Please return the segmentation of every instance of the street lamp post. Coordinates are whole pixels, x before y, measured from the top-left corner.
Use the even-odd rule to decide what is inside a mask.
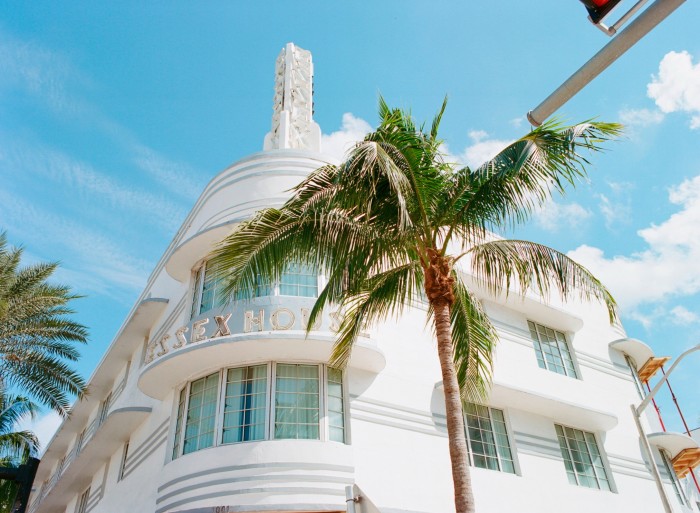
[[[644,399],[637,408],[631,404],[632,413],[639,433],[642,440],[644,450],[650,464],[651,470],[653,476],[663,504],[665,513],[673,513],[664,489],[660,474],[656,465],[648,438],[641,424],[640,416],[659,390],[682,359],[691,353],[700,350],[700,343],[685,351],[678,357],[669,370]]]
[[[682,4],[686,0],[657,0],[643,12],[596,54],[534,109],[527,114],[527,118],[533,126],[539,126],[559,108],[582,89],[655,27]]]

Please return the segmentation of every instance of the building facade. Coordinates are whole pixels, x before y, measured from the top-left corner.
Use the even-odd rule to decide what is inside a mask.
[[[258,283],[253,300],[225,302],[206,259],[214,244],[260,208],[283,204],[290,189],[315,169],[334,160],[320,153],[320,130],[313,117],[311,54],[289,43],[277,59],[272,130],[265,138],[264,150],[235,163],[211,180],[153,271],[144,290],[89,381],[90,392],[58,430],[42,457],[29,507],[31,513],[142,512],[146,513],[323,512],[443,513],[454,509],[439,364],[432,332],[426,325],[426,307],[419,302],[403,316],[360,337],[345,370],[327,365],[340,315],[331,308],[306,336],[308,314],[325,279],[303,266],[291,266],[278,283]],[[604,306],[594,304],[545,302],[529,293],[496,298],[482,291],[480,296],[500,335],[492,392],[488,405],[465,405],[465,416],[477,508],[483,512],[663,512],[652,470],[658,469],[661,486],[673,512],[700,512],[698,493],[687,471],[700,460],[697,441],[683,434],[664,433],[651,411],[641,417],[655,458],[647,459],[629,406],[642,401],[646,383],[663,362],[642,342],[627,338],[621,326],[610,326]]]

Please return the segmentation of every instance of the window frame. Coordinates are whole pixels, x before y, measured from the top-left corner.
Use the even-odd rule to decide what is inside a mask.
[[[671,459],[666,450],[662,448],[658,448],[659,453],[665,469],[670,481],[670,483],[680,504],[683,506],[689,507],[689,502],[678,477],[678,476],[674,470]]]
[[[611,469],[605,453],[603,445],[599,443],[599,439],[596,433],[558,423],[554,423],[557,440],[560,450],[568,482],[572,485],[595,490],[616,492]],[[586,444],[587,455],[592,456],[586,435],[590,435],[595,443],[595,448],[599,455],[606,482],[607,482],[607,489],[600,486],[601,481],[595,470],[595,465],[592,461],[593,474],[597,487],[592,487],[581,483],[580,476],[576,469],[575,461],[572,453],[573,449],[569,443],[569,439],[566,435],[566,429],[570,429],[574,431],[578,431],[582,433]],[[564,454],[560,436],[557,427],[561,429],[566,445],[566,457]],[[572,483],[569,474],[567,467],[567,458],[571,466],[576,484]]]
[[[640,398],[644,400],[646,396],[646,392],[644,389],[643,384],[638,374],[635,360],[632,357],[625,353],[623,353],[626,362],[629,368],[636,389]]]
[[[501,408],[496,408],[486,405],[471,403],[477,407],[486,408],[489,415],[489,421],[491,424],[491,434],[494,440],[494,445],[496,449],[496,461],[498,465],[498,469],[493,469],[476,465],[474,458],[475,455],[472,446],[472,440],[469,431],[469,426],[467,416],[468,414],[467,409],[470,403],[463,404],[463,415],[466,441],[468,450],[469,463],[471,467],[487,470],[491,470],[508,474],[520,475],[520,472],[517,459],[517,455],[511,434],[512,430],[510,426],[509,419],[506,410]],[[512,472],[503,469],[502,459],[496,439],[496,432],[493,428],[493,410],[499,411],[503,417],[503,422],[505,430],[505,434],[508,444],[508,448],[510,452],[513,468]]]
[[[537,322],[533,320],[527,319],[528,330],[535,354],[538,367],[553,373],[576,379],[581,379],[580,371],[577,364],[575,352],[567,333]],[[547,360],[545,353],[541,348],[542,342],[538,328],[546,330],[551,330],[555,335],[557,354],[561,363],[556,364],[564,369],[563,373],[554,368]],[[559,341],[556,336],[558,333],[563,337],[563,343],[567,353],[568,358],[571,363],[571,369],[568,368],[560,347]],[[537,339],[533,339],[533,331],[537,335]]]
[[[331,440],[327,398],[328,390],[328,365],[323,363],[296,361],[281,361],[274,360],[263,362],[223,367],[218,372],[218,383],[219,389],[217,394],[216,417],[214,429],[214,443],[207,447],[184,454],[184,444],[189,407],[191,396],[191,383],[215,374],[214,372],[205,373],[189,381],[175,391],[173,402],[173,417],[176,421],[171,423],[170,448],[167,461],[173,461],[189,454],[197,453],[202,450],[231,445],[279,440],[302,440],[339,443],[346,445],[350,445],[349,399],[346,370],[337,369],[341,372],[344,441]],[[285,365],[309,365],[317,367],[319,380],[319,438],[311,439],[276,438],[274,434],[275,428],[274,416],[276,411],[274,396],[276,388],[277,363]],[[267,378],[265,412],[265,434],[264,439],[223,443],[223,431],[226,385],[226,374],[229,369],[251,367],[265,364]],[[179,434],[177,432],[177,424],[179,417],[180,396],[184,393],[182,422]]]
[[[76,503],[76,507],[75,512],[78,513],[86,513],[88,504],[90,499],[91,486],[88,486],[78,497],[78,499]]]

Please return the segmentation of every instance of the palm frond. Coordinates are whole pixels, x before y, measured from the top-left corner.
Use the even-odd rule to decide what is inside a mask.
[[[590,271],[561,252],[543,245],[521,240],[498,240],[474,246],[469,252],[473,269],[477,278],[483,282],[493,294],[509,293],[512,285],[517,285],[522,294],[532,287],[545,298],[549,296],[552,287],[564,301],[572,296],[587,300],[595,299],[602,302],[606,305],[611,323],[617,322],[618,316],[616,302],[608,290]]]

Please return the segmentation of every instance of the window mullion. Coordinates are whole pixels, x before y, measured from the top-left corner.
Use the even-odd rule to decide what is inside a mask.
[[[190,399],[191,385],[190,381],[185,387],[185,400],[183,406],[183,415],[181,423],[180,443],[178,452],[178,456],[182,456],[184,453],[184,448],[185,436],[187,425],[188,414]]]
[[[274,440],[274,426],[276,413],[275,402],[276,378],[276,362],[270,362],[269,367],[269,377],[270,375],[268,391],[268,408],[267,431],[267,440]]]
[[[319,386],[319,439],[322,441],[328,441],[330,438],[327,406],[328,402],[326,399],[328,386],[328,379],[326,367],[325,365],[320,365],[318,370],[320,379]]]

